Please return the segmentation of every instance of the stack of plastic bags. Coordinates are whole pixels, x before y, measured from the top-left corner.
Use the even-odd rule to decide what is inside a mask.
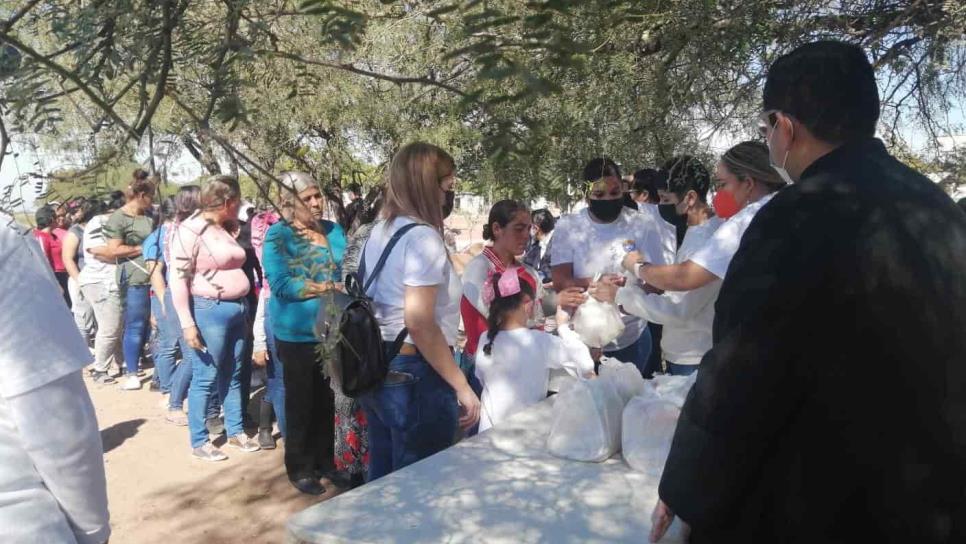
[[[682,405],[696,377],[658,376],[649,382],[644,381],[635,365],[603,358],[597,379],[573,382],[563,389],[555,400],[555,413],[548,441],[550,454],[567,459],[590,462],[602,462],[622,450],[624,459],[635,470],[659,477],[664,467]]]

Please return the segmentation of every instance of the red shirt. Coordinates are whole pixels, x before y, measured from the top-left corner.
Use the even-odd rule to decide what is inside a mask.
[[[68,233],[67,229],[55,228],[52,232],[51,259],[52,266],[55,272],[66,272],[62,257],[62,244]]]
[[[52,254],[52,248],[54,243],[52,234],[38,229],[34,229],[33,233],[50,265],[52,269],[55,269]]]

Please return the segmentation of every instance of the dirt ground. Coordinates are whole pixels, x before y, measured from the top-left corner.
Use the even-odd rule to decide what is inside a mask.
[[[284,524],[289,516],[337,493],[335,486],[326,485],[327,494],[321,497],[311,497],[300,493],[289,484],[283,465],[282,442],[277,449],[248,453],[226,447],[222,450],[231,458],[212,464],[191,457],[187,427],[177,427],[165,421],[159,393],[148,391],[146,377],[141,391],[123,391],[116,385],[96,385],[87,379],[87,385],[96,408],[104,448],[113,544],[192,543],[279,543],[284,541]],[[224,437],[215,444],[223,445]]]

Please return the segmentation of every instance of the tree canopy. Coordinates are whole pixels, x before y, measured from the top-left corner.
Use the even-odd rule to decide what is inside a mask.
[[[890,145],[903,148],[902,130],[914,126],[930,140],[961,129],[947,114],[966,98],[966,4],[952,0],[752,0],[436,0],[0,0],[0,161],[6,154],[12,137],[29,138],[42,149],[54,149],[86,156],[87,167],[69,174],[71,182],[82,182],[106,168],[130,161],[137,147],[148,148],[154,170],[164,174],[166,152],[183,146],[209,173],[230,172],[252,179],[265,192],[277,172],[293,168],[311,172],[334,191],[349,181],[376,184],[395,148],[418,138],[440,144],[456,157],[464,190],[503,196],[567,199],[569,183],[587,158],[606,154],[629,168],[657,164],[678,153],[706,153],[713,135],[752,136],[750,122],[760,105],[760,91],[769,63],[798,44],[829,37],[861,44],[877,69],[883,106],[881,133]],[[39,168],[24,177],[24,183],[58,175]]]

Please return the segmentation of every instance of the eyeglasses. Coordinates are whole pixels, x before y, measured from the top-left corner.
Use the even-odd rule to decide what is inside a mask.
[[[778,120],[777,115],[781,111],[776,109],[767,110],[758,115],[756,122],[756,129],[762,138],[767,139],[769,133],[776,124]]]

